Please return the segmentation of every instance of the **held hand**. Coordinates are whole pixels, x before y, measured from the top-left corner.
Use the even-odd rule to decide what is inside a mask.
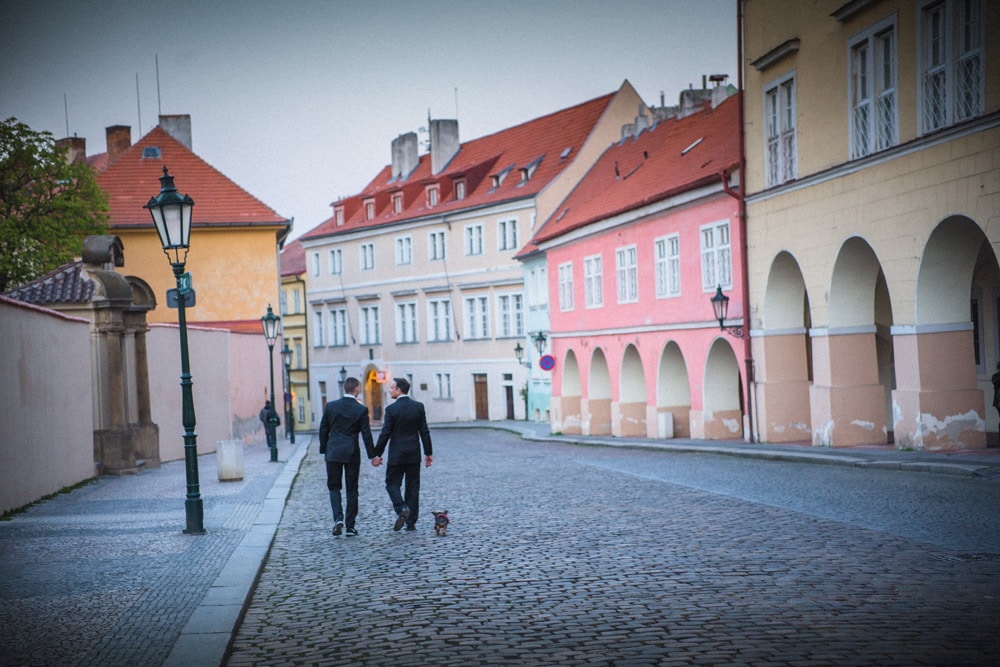
[[[432,456],[428,454],[425,458],[425,467],[430,467],[432,464]]]
[[[378,467],[380,466],[382,462],[382,458],[378,456],[375,456],[371,461],[373,467]]]

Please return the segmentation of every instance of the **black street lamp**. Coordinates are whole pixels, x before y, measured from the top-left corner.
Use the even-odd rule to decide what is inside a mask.
[[[282,359],[285,371],[285,378],[286,382],[285,393],[286,432],[288,435],[291,444],[295,444],[294,421],[291,388],[292,388],[291,375],[292,350],[285,344],[281,352]]]
[[[530,369],[532,366],[530,361],[523,361],[525,350],[519,342],[518,342],[514,349],[514,350],[518,363]]]
[[[539,356],[543,355],[547,339],[545,335],[542,331],[538,331],[534,337],[533,336],[533,341],[539,353]]]
[[[717,293],[710,299],[715,317],[719,323],[720,329],[733,336],[740,338],[744,338],[744,332],[742,327],[725,326],[724,322],[728,313],[729,297],[722,293],[721,286],[717,286]]]
[[[339,379],[338,383],[340,390],[341,396],[344,397],[344,383],[347,377],[347,370],[343,365],[339,371]]]
[[[149,209],[164,252],[171,264],[176,281],[178,319],[180,340],[182,407],[182,422],[184,429],[184,446],[187,494],[185,502],[186,524],[185,534],[204,534],[203,509],[198,472],[196,421],[192,391],[192,381],[190,373],[186,321],[186,305],[189,299],[194,304],[194,293],[191,287],[191,275],[184,271],[190,241],[193,201],[189,195],[179,195],[165,165],[159,195],[150,199],[144,207]]]
[[[268,414],[265,426],[267,442],[270,449],[270,462],[278,462],[278,457],[276,437],[276,427],[279,420],[275,409],[273,365],[273,349],[278,333],[280,318],[273,313],[271,305],[269,303],[266,314],[261,319],[263,330],[269,351],[270,385],[270,402],[271,410]]]

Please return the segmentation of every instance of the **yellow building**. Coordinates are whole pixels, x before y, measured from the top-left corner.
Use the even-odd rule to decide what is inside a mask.
[[[280,254],[281,276],[281,310],[284,344],[292,353],[287,382],[289,405],[286,405],[286,424],[293,423],[296,431],[314,430],[315,416],[309,398],[309,351],[306,312],[306,271],[305,252],[301,242],[297,240],[286,245]],[[292,419],[287,417],[290,410]]]
[[[1000,265],[998,261],[1000,206],[1000,45],[986,36],[1000,34],[1000,7],[985,0],[826,0],[790,3],[783,0],[741,0],[743,46],[740,66],[745,89],[744,131],[752,349],[756,365],[754,418],[762,441],[808,441],[825,446],[883,445],[926,450],[983,448],[998,424],[990,379],[1000,358]]]

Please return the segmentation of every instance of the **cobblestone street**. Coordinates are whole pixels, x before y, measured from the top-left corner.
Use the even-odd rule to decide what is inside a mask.
[[[1000,491],[998,480],[532,442],[497,431],[436,429],[434,465],[422,474],[421,515],[416,532],[392,532],[392,512],[383,486],[384,470],[362,463],[359,538],[334,537],[322,463],[314,439],[292,491],[266,565],[229,654],[227,665],[892,665],[984,665],[1000,655],[1000,532],[996,512]],[[718,477],[716,491],[684,479],[690,469],[734,471]],[[432,509],[448,509],[451,521],[447,538],[434,537]]]

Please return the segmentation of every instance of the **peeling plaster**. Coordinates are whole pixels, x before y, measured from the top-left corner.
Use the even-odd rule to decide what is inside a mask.
[[[813,431],[813,446],[819,446],[832,447],[832,435],[835,424],[833,420],[829,420]]]
[[[940,439],[955,441],[960,440],[962,433],[970,430],[979,431],[985,431],[985,422],[974,409],[964,414],[945,417],[943,421],[928,413],[921,413],[918,429],[921,435],[933,434]]]
[[[772,425],[772,430],[777,433],[783,433],[785,428],[783,425]]]
[[[738,433],[740,429],[740,424],[739,420],[729,419],[723,419],[722,422],[725,428],[726,428],[732,433]]]
[[[868,431],[875,431],[875,423],[868,421],[854,420],[850,423],[853,425],[858,426]]]

